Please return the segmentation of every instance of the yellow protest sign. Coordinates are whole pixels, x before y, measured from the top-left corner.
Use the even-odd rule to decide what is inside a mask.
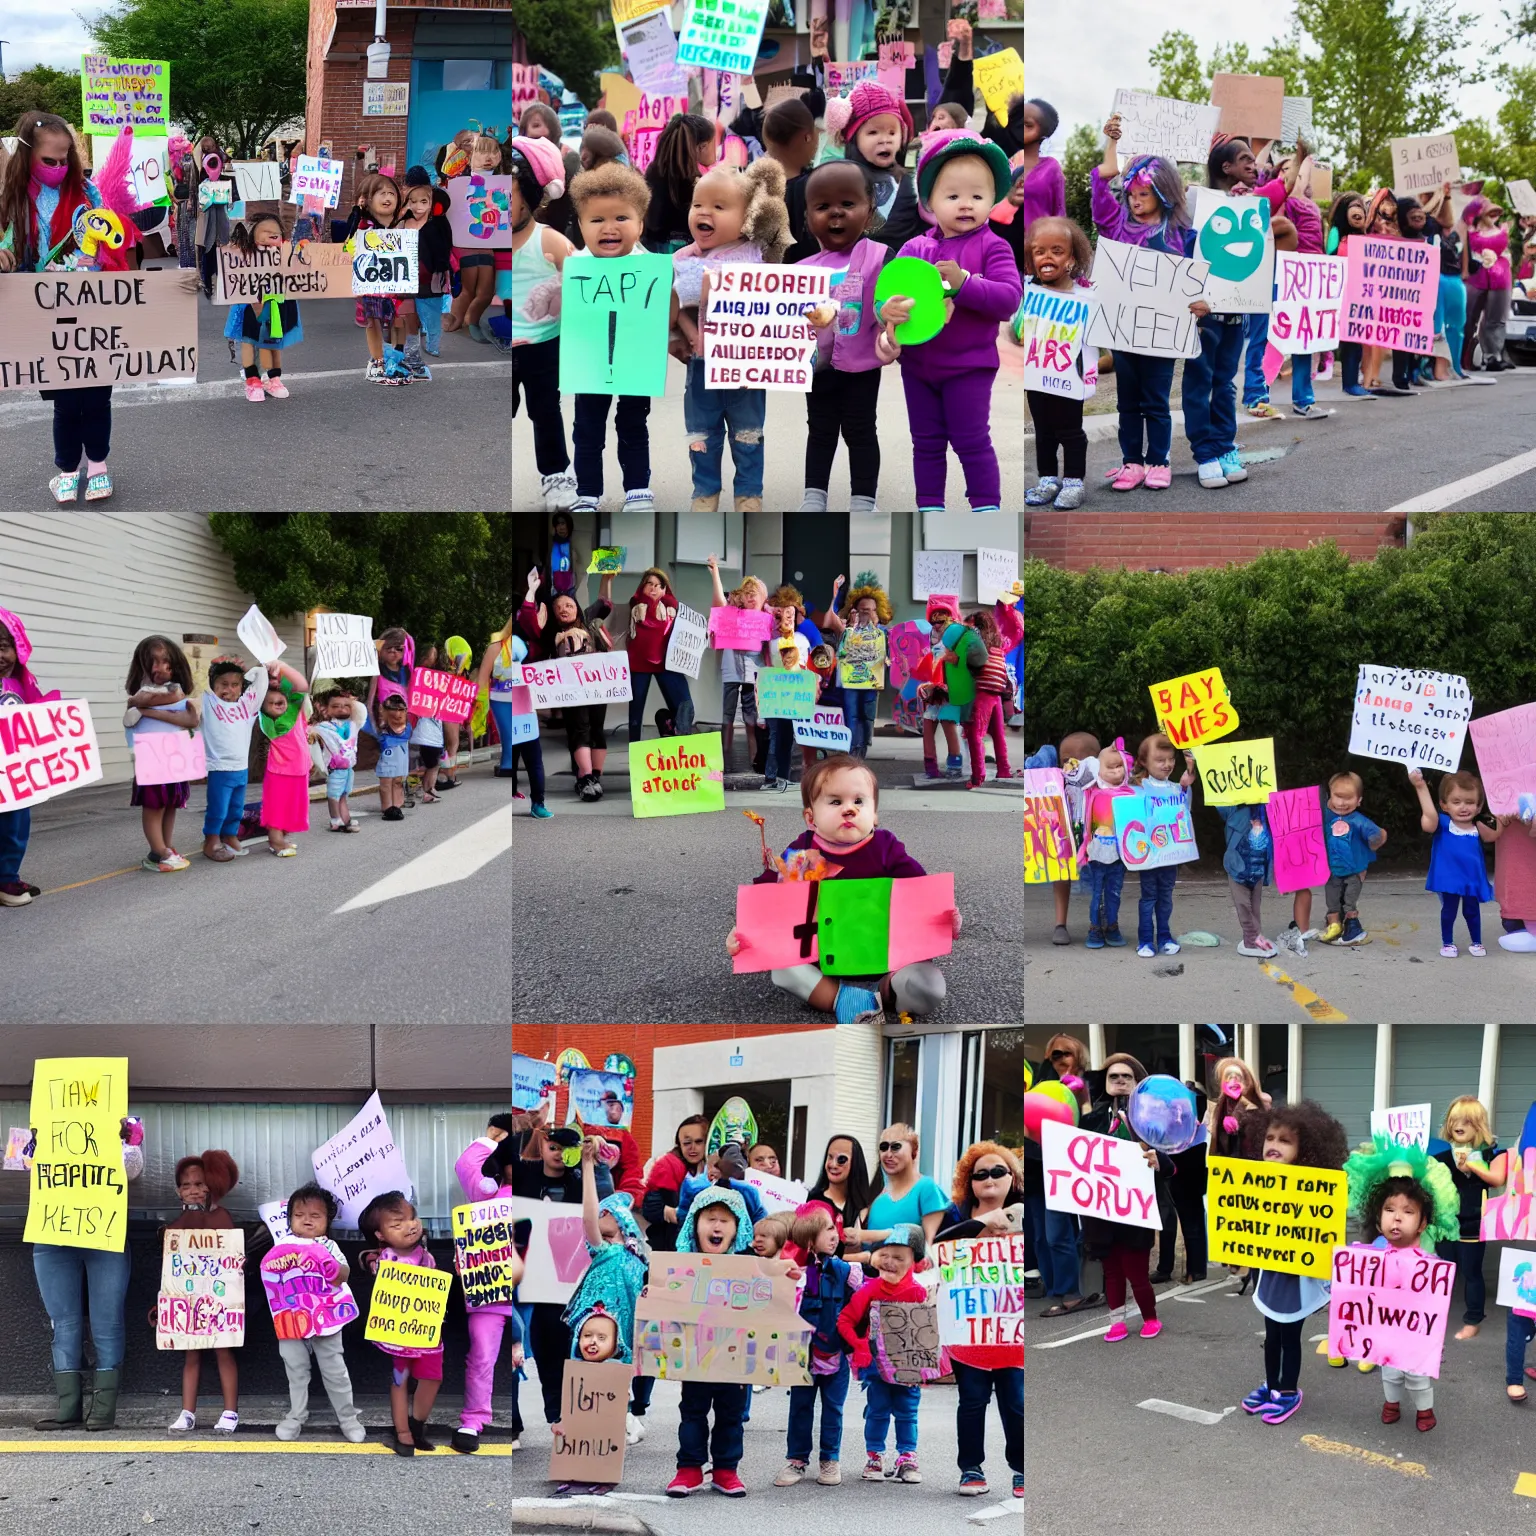
[[[453,1275],[416,1265],[384,1260],[379,1264],[364,1337],[366,1341],[430,1350],[438,1347]]]
[[[1238,728],[1240,721],[1217,666],[1151,685],[1149,691],[1160,726],[1178,750],[1189,748],[1229,735]]]
[[[1236,1267],[1253,1266],[1327,1280],[1332,1276],[1332,1250],[1344,1244],[1348,1199],[1347,1178],[1341,1171],[1208,1155],[1207,1206],[1211,1261]]]
[[[1243,741],[1224,741],[1218,745],[1208,744],[1194,748],[1197,768],[1207,805],[1266,805],[1271,793],[1278,789],[1273,737]]]
[[[1017,50],[1010,47],[989,55],[976,57],[974,61],[974,77],[988,108],[999,118],[1006,118],[1010,97],[1024,92],[1025,86],[1023,61]]]
[[[657,10],[669,7],[672,0],[610,0],[610,8],[616,26],[623,26]]]
[[[67,1057],[35,1059],[30,1114],[38,1138],[30,1173],[30,1196],[23,1241],[122,1252],[125,1244],[127,1201],[120,1122],[127,1112],[128,1058]]]
[[[622,130],[627,113],[639,111],[641,100],[641,92],[638,86],[622,74],[611,72],[604,72],[599,75],[605,107],[614,114]]]

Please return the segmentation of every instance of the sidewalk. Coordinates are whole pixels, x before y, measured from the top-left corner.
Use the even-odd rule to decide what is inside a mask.
[[[116,1425],[117,1430],[151,1430],[163,1436],[180,1403],[172,1393],[121,1393],[117,1404]],[[55,1411],[56,1399],[50,1394],[24,1394],[0,1393],[0,1429],[30,1429],[32,1424]],[[239,1401],[240,1429],[273,1429],[289,1408],[287,1394],[241,1394]],[[299,1443],[333,1437],[339,1426],[317,1379],[312,1393],[309,1418]],[[458,1422],[463,1404],[462,1394],[440,1393],[434,1406],[430,1423],[445,1443]],[[368,1430],[381,1432],[392,1425],[389,1396],[382,1393],[358,1395],[355,1400]],[[215,1439],[208,1427],[217,1419],[220,1403],[216,1388],[208,1391],[206,1381],[199,1402],[199,1428],[186,1438]],[[505,1393],[493,1405],[495,1430],[486,1436],[487,1444],[511,1436],[510,1402]],[[102,1439],[103,1450],[111,1442]],[[46,1433],[38,1437],[46,1444]]]

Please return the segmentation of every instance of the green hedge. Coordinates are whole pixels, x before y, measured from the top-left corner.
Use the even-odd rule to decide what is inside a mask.
[[[1479,716],[1536,699],[1536,514],[1461,513],[1416,520],[1411,545],[1352,563],[1330,541],[1304,550],[1274,550],[1249,563],[1172,575],[1099,568],[1075,573],[1027,559],[1023,571],[1027,631],[1025,733],[1029,750],[1083,728],[1106,742],[1122,734],[1131,750],[1156,725],[1147,686],[1217,663],[1241,718],[1237,739],[1274,736],[1281,787],[1321,783],[1332,773],[1352,768],[1365,782],[1364,812],[1392,833],[1384,855],[1428,857],[1414,795],[1401,766],[1348,755],[1356,667],[1363,662],[1440,670],[1467,676]],[[1219,853],[1222,833],[1214,811],[1196,817],[1203,853]],[[1475,751],[1466,748],[1461,766],[1476,772]]]

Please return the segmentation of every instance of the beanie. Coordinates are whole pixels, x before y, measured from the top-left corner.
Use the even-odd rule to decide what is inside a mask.
[[[1006,152],[998,145],[965,128],[927,135],[919,155],[916,174],[917,198],[920,215],[929,223],[935,223],[929,204],[929,198],[938,173],[946,161],[964,155],[977,155],[986,161],[994,177],[995,199],[1000,203],[1007,195],[1011,186],[1011,169]]]
[[[554,201],[565,193],[565,174],[563,157],[559,145],[548,139],[520,135],[513,141],[510,152],[512,174],[518,178],[525,197],[534,208],[541,203],[545,194]]]
[[[844,130],[844,143],[851,142],[862,125],[874,116],[889,115],[897,117],[902,124],[904,143],[913,137],[913,122],[905,103],[891,90],[875,81],[865,80],[856,85],[849,98],[849,114]]]

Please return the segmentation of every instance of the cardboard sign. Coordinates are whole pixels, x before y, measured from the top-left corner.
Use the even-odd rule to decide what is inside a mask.
[[[1222,113],[1219,106],[1193,103],[1136,90],[1117,89],[1111,112],[1121,117],[1121,135],[1116,148],[1122,165],[1141,155],[1158,155],[1176,162],[1205,164]]]
[[[1024,1346],[1025,1266],[1023,1233],[1013,1233],[932,1244],[929,1253],[941,1280],[936,1295],[939,1340],[961,1362],[990,1368],[1022,1364]]]
[[[1342,339],[1428,355],[1432,350],[1439,265],[1438,248],[1427,243],[1356,236],[1351,237],[1347,254]]]
[[[1018,579],[1018,552],[1012,549],[978,548],[976,552],[977,570],[977,601],[982,604],[993,604],[1000,600],[1012,601],[1015,595],[1013,589]]]
[[[587,569],[587,574],[617,574],[622,572],[627,551],[624,546],[594,547]]]
[[[1310,96],[1293,96],[1287,95],[1282,98],[1282,112],[1279,142],[1284,145],[1296,145],[1301,138],[1315,144],[1315,134],[1312,115],[1314,102]]]
[[[413,1187],[402,1156],[391,1133],[376,1089],[355,1116],[336,1134],[316,1149],[311,1158],[317,1181],[334,1195],[339,1207],[336,1225],[355,1228],[362,1211],[375,1196],[397,1190],[409,1196]]]
[[[538,709],[590,704],[624,702],[632,697],[632,683],[627,653],[615,651],[523,665],[521,682],[527,688],[532,708]]]
[[[1022,305],[1014,323],[1015,335],[1023,344],[1025,390],[1036,390],[1063,398],[1083,400],[1096,390],[1098,370],[1097,350],[1085,354],[1083,345],[1098,300],[1090,288],[1076,288],[1068,295],[1025,279]]]
[[[244,1232],[238,1228],[185,1230],[170,1227],[164,1234],[161,1286],[157,1300],[156,1345],[160,1350],[191,1350],[243,1346],[245,1333]]]
[[[672,289],[671,258],[637,250],[626,257],[602,258],[579,252],[564,262],[561,295],[560,370],[560,392],[659,396],[665,392],[668,332]]]
[[[170,101],[170,63],[162,60],[115,59],[105,55],[87,54],[81,57],[82,126],[83,133],[116,137],[123,126],[131,126],[136,136],[168,136]]]
[[[287,648],[268,619],[262,614],[257,606],[253,604],[237,624],[237,634],[246,648],[264,666],[268,666],[285,652]]]
[[[1350,754],[1403,763],[1404,767],[1457,771],[1474,702],[1465,677],[1426,670],[1391,668],[1360,664],[1349,745]]]
[[[748,1167],[741,1181],[757,1191],[765,1208],[771,1212],[786,1212],[791,1214],[807,1201],[807,1186],[801,1182],[771,1175],[759,1169]]]
[[[1000,119],[1006,118],[1010,97],[1024,92],[1025,82],[1023,61],[1016,48],[1008,47],[974,60],[974,80],[990,111]]]
[[[108,273],[50,271],[43,274],[11,273],[0,277],[0,389],[57,390],[197,377],[197,294],[182,289],[181,277],[175,269]]]
[[[676,57],[678,63],[736,74],[751,75],[771,0],[688,0],[683,27],[679,36]]]
[[[517,1290],[522,1303],[567,1303],[589,1264],[580,1207],[522,1197],[511,1197],[512,1217],[515,1224],[530,1223],[525,1259],[525,1272]]]
[[[453,180],[453,200],[448,210],[448,218],[455,246],[473,251],[510,250],[512,233],[510,209],[512,177],[474,173]]]
[[[1326,884],[1330,873],[1322,826],[1321,800],[1318,786],[1273,792],[1268,800],[1267,813],[1273,845],[1274,876],[1277,893],[1289,893]]]
[[[1371,1111],[1371,1131],[1373,1137],[1384,1137],[1388,1143],[1406,1147],[1417,1146],[1427,1151],[1431,1130],[1431,1103],[1423,1103]]]
[[[569,1357],[563,1364],[560,1419],[555,1427],[547,1476],[550,1481],[613,1484],[621,1481],[626,1444],[626,1418],[634,1368],[619,1360],[595,1362]]]
[[[647,1285],[636,1304],[635,1359],[636,1373],[664,1379],[781,1386],[809,1385],[809,1329],[795,1309],[795,1284],[781,1271],[788,1266],[750,1254],[653,1253]]]
[[[1230,136],[1267,140],[1280,137],[1284,115],[1285,82],[1283,77],[1219,73],[1212,78],[1210,102],[1221,109],[1220,131]]]
[[[819,683],[818,675],[804,668],[790,670],[765,668],[759,671],[756,682],[758,712],[761,719],[785,719],[808,720],[813,718]]]
[[[935,594],[951,594],[960,591],[965,557],[962,551],[932,549],[913,549],[912,592],[914,599],[926,599]]]
[[[1272,305],[1275,247],[1271,223],[1271,212],[1267,198],[1252,195],[1234,196],[1203,187],[1194,187],[1195,255],[1210,266],[1205,297],[1215,313],[1267,313]]]
[[[371,616],[318,611],[315,615],[315,675],[324,677],[378,676],[378,655],[374,642]]]
[[[666,0],[660,0],[660,6],[619,29],[620,45],[630,77],[643,88],[665,90],[675,77],[678,68],[676,56],[677,41],[672,28]]]
[[[1519,814],[1519,795],[1536,793],[1536,703],[1528,703],[1469,721],[1468,727],[1476,752],[1478,767],[1489,809],[1496,814]]]
[[[280,1339],[304,1339],[336,1333],[360,1314],[349,1285],[336,1283],[337,1266],[332,1256],[317,1242],[296,1239],[278,1243],[261,1259],[260,1274],[272,1315],[275,1334]]]
[[[1536,1241],[1536,1147],[1526,1147],[1522,1153],[1511,1150],[1507,1155],[1507,1181],[1502,1195],[1489,1194],[1485,1200],[1480,1226],[1480,1239],[1484,1241]]]
[[[905,621],[888,626],[887,643],[893,685],[903,687],[912,676],[914,668],[920,664],[923,658],[930,655],[930,641],[931,627],[924,621]]]
[[[1176,789],[1171,792],[1150,790],[1144,786],[1112,800],[1114,828],[1121,859],[1128,871],[1154,868],[1197,860],[1198,854],[1190,811],[1188,792]]]
[[[1024,876],[1026,884],[1041,884],[1078,878],[1078,866],[1069,812],[1066,802],[1064,776],[1059,768],[1024,769]]]
[[[1456,1263],[1429,1255],[1417,1248],[1397,1249],[1351,1244],[1333,1253],[1328,1318],[1328,1355],[1362,1361],[1434,1378],[1439,1376],[1447,1321],[1456,1275]]]
[[[638,819],[725,810],[722,736],[719,731],[629,743],[629,758],[632,813]]]
[[[412,715],[458,723],[466,722],[471,718],[477,695],[475,680],[437,669],[413,668],[408,698],[408,710]]]
[[[438,1348],[453,1275],[414,1264],[384,1261],[378,1265],[364,1337],[367,1341],[425,1350]]]
[[[1277,787],[1273,737],[1246,741],[1225,741],[1218,745],[1205,745],[1194,749],[1197,769],[1207,805],[1232,805],[1265,806]]]
[[[256,249],[247,256],[231,243],[217,247],[218,275],[214,301],[223,304],[246,303],[258,305],[268,298],[350,298],[352,259],[341,245],[306,241]]]
[[[1161,728],[1177,750],[1194,747],[1227,736],[1238,728],[1240,721],[1218,666],[1149,685],[1149,693]]]
[[[510,1304],[513,1299],[511,1261],[515,1254],[512,1238],[513,1219],[508,1197],[479,1201],[452,1208],[452,1221],[455,1270],[462,1286],[467,1307],[473,1309],[494,1304]]]
[[[756,651],[775,634],[775,617],[765,609],[757,610],[728,605],[723,607],[710,607],[708,625],[714,649],[731,649]]]
[[[29,1198],[23,1242],[123,1252],[126,1232],[127,1198],[120,1123],[127,1112],[128,1066],[127,1057],[61,1057],[35,1059],[29,1119],[38,1136],[29,1175]]]
[[[1496,1300],[1498,1305],[1510,1307],[1520,1316],[1536,1316],[1536,1251],[1506,1247],[1500,1250],[1500,1265]]]
[[[851,747],[851,732],[840,709],[815,708],[811,720],[794,720],[793,727],[795,741],[801,745],[824,749],[830,752],[848,752]]]
[[[1201,342],[1196,320],[1189,307],[1194,301],[1205,300],[1209,263],[1102,238],[1096,245],[1092,283],[1096,306],[1090,315],[1085,338],[1088,345],[1158,357],[1193,358],[1201,354]]]
[[[1536,216],[1536,191],[1528,179],[1512,179],[1505,182],[1508,195],[1517,213],[1523,216]]]
[[[679,673],[695,679],[699,677],[703,653],[708,644],[708,630],[706,616],[686,605],[680,603],[670,632],[663,665],[667,671]]]
[[[831,273],[828,269],[751,263],[724,263],[710,272],[707,310],[701,325],[706,389],[754,388],[803,392],[810,389],[818,350],[818,333],[804,316],[807,310],[828,300]]]
[[[419,231],[412,229],[370,229],[358,231],[352,238],[352,295],[359,296],[401,294],[416,294],[418,287],[418,253]]]
[[[558,1077],[555,1064],[514,1053],[512,1057],[512,1107],[514,1111],[538,1111],[545,1101],[556,1097]]]
[[[1047,1120],[1041,1125],[1041,1147],[1046,1208],[1121,1224],[1161,1230],[1162,1221],[1157,1204],[1154,1175],[1140,1144]]]
[[[319,198],[322,207],[336,207],[339,201],[344,167],[342,161],[300,154],[291,172],[289,203],[302,205],[307,197]]]
[[[1345,258],[1277,250],[1275,261],[1276,294],[1271,307],[1268,337],[1270,345],[1283,354],[1310,353],[1332,349],[1338,342],[1339,316],[1346,284],[1347,266]]]
[[[937,1309],[933,1302],[913,1303],[874,1301],[869,1308],[869,1342],[880,1379],[895,1385],[918,1386],[947,1374],[939,1332]]]
[[[1332,1251],[1344,1244],[1348,1201],[1347,1177],[1340,1171],[1209,1155],[1207,1209],[1211,1261],[1234,1267],[1254,1266],[1325,1280],[1332,1276]]]
[[[206,754],[202,734],[180,730],[136,734],[133,738],[134,782],[140,785],[174,784],[200,780],[207,776]]]
[[[103,771],[89,706],[83,698],[0,708],[0,813],[32,807],[70,790],[101,779]]]
[[[1421,192],[1439,192],[1445,183],[1456,184],[1460,179],[1459,157],[1454,134],[1432,135],[1390,139],[1393,191],[1400,196],[1415,196]]]

